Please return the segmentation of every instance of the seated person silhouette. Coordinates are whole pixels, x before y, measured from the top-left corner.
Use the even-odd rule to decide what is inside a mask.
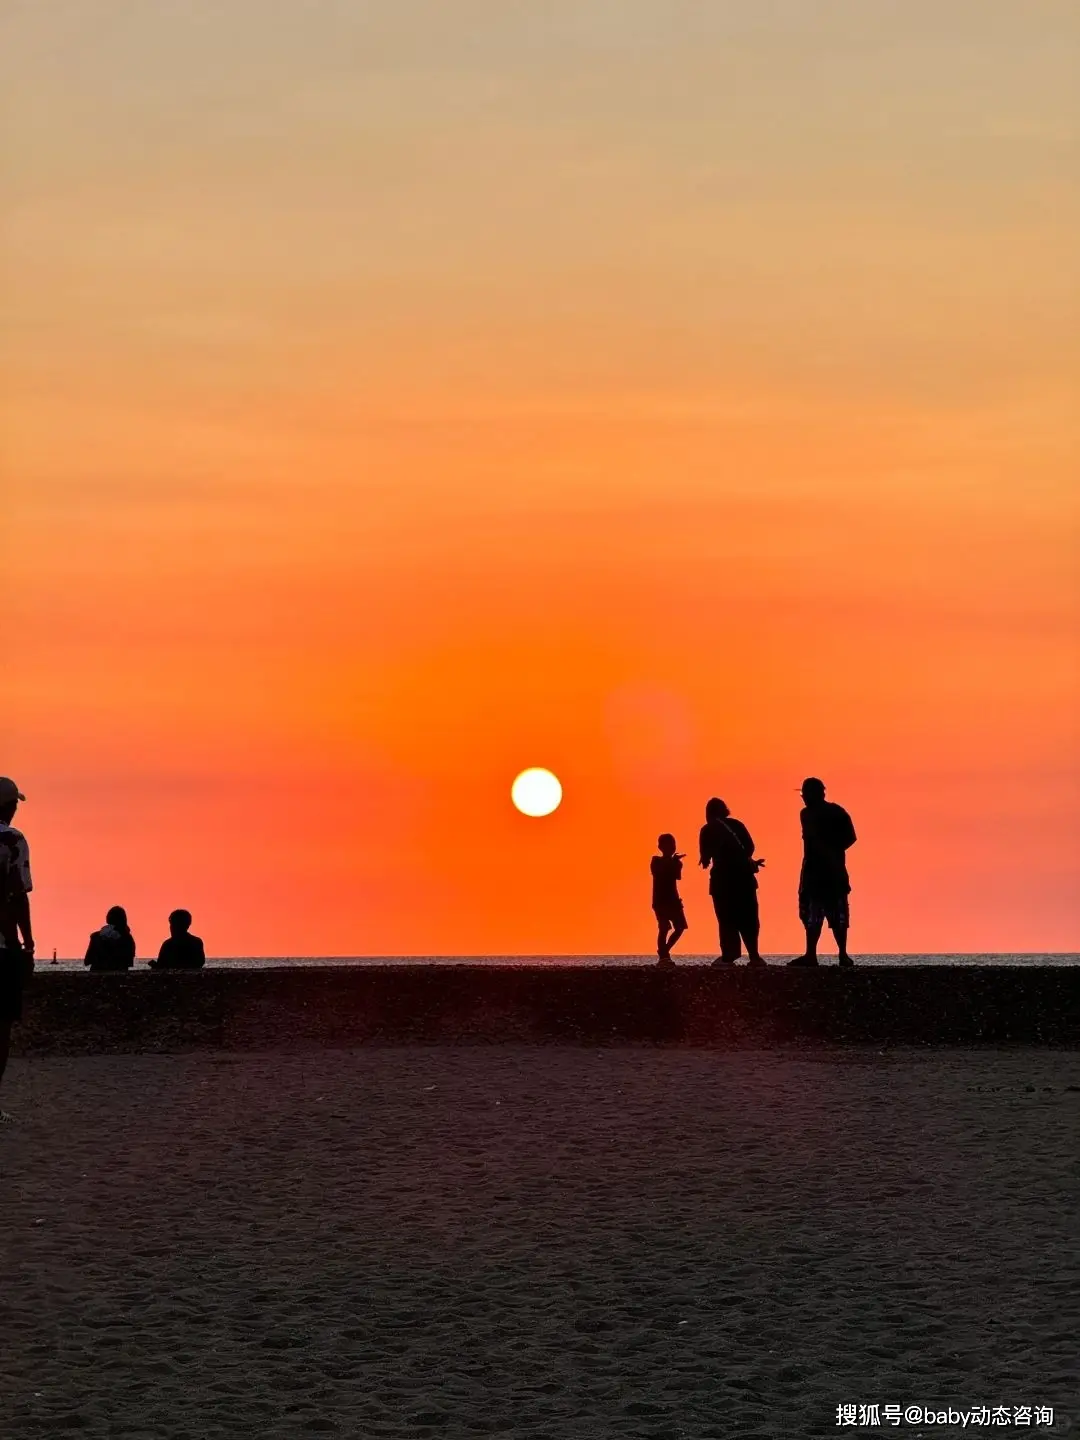
[[[92,971],[120,971],[132,968],[135,960],[135,941],[129,928],[125,910],[119,906],[109,908],[106,917],[106,924],[99,930],[92,933],[84,962]]]
[[[192,920],[190,912],[180,909],[169,914],[170,936],[161,946],[157,960],[150,962],[150,968],[186,970],[202,969],[205,965],[205,953],[202,939],[189,933]]]

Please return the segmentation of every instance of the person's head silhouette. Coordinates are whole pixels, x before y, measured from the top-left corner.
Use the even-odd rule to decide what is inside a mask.
[[[658,837],[658,847],[661,853],[666,856],[673,856],[676,850],[676,842],[675,838],[672,834],[665,832]]]
[[[11,825],[20,802],[24,801],[25,797],[20,791],[17,785],[9,777],[0,777],[0,823]]]
[[[127,918],[125,909],[120,906],[113,906],[108,911],[106,915],[106,923],[111,926],[118,929],[127,929]]]
[[[815,777],[808,777],[801,785],[801,794],[805,804],[809,806],[821,804],[825,798],[826,788],[824,782]]]
[[[173,934],[183,934],[189,932],[192,922],[192,914],[184,909],[176,909],[168,917],[170,928]]]
[[[723,820],[731,814],[729,808],[723,800],[713,796],[707,803],[705,810],[706,822]]]

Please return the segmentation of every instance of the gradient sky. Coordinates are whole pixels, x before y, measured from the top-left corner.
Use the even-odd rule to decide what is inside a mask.
[[[155,950],[171,907],[189,906],[212,954],[644,952],[653,944],[648,865],[658,831],[671,828],[691,857],[705,799],[719,793],[758,839],[765,952],[797,948],[798,782],[816,772],[854,816],[852,950],[1079,950],[1077,461],[1080,456],[1080,9],[1050,0],[604,0],[221,0],[6,0],[0,7],[3,179],[0,473],[7,608],[0,765],[31,797],[19,817],[33,844],[38,949],[79,954],[110,903],[126,904],[142,955]],[[536,763],[559,773],[567,799],[550,820],[526,820],[509,807],[513,774]],[[684,886],[693,952],[716,944],[704,877],[691,867]]]

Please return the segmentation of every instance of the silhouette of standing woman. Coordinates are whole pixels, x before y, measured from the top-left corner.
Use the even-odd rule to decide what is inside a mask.
[[[732,817],[724,801],[714,797],[706,805],[706,823],[702,826],[699,838],[701,867],[711,868],[709,888],[718,924],[721,952],[714,964],[733,964],[739,957],[744,942],[751,965],[765,964],[758,948],[760,924],[759,917],[756,872],[765,862],[753,858],[754,842],[745,825]]]

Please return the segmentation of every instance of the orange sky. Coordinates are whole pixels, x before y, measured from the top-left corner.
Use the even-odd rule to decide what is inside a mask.
[[[853,950],[1079,950],[1077,797],[1078,107],[1073,87],[1080,21],[1071,6],[947,1],[898,7],[648,3],[306,5],[185,7],[158,0],[58,0],[0,10],[0,87],[8,136],[0,381],[2,551],[9,596],[1,765],[31,796],[20,817],[34,848],[39,949],[78,954],[109,904],[125,903],[143,954],[161,941],[169,908],[186,904],[213,954],[647,952],[652,942],[648,861],[661,828],[691,852],[705,799],[720,793],[758,839],[765,952],[797,947],[798,782],[816,772],[855,817]],[[535,763],[559,773],[567,798],[554,818],[527,821],[508,804],[513,774]],[[692,869],[684,885],[692,951],[715,946],[704,877]]]

